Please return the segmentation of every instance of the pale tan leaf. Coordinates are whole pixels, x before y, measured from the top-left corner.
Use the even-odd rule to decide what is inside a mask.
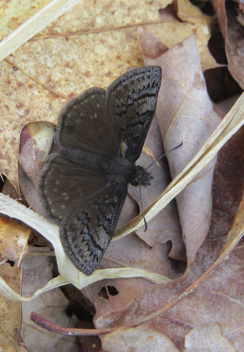
[[[223,351],[230,352],[236,352],[236,350],[233,346],[224,335],[219,324],[212,323],[212,324],[203,325],[195,328],[188,333],[186,337],[185,344],[186,348],[184,352],[199,352],[199,346],[201,346],[201,352],[210,352],[208,351],[215,352]]]
[[[1,295],[1,308],[0,331],[0,351],[19,352],[28,352],[24,346],[21,346],[22,342],[20,335],[21,315],[21,307],[19,302],[10,301],[9,299]],[[7,280],[9,285],[16,291],[20,292],[21,272],[20,268],[15,267],[11,267],[9,263],[0,264],[0,274],[1,278]]]
[[[102,338],[102,342],[103,348],[108,352],[118,352],[116,351],[125,352],[131,351],[136,352],[153,352],[157,351],[164,352],[180,352],[178,350],[170,339],[164,335],[158,332],[148,329],[144,329],[142,326],[137,328],[121,328],[117,331],[109,334]]]

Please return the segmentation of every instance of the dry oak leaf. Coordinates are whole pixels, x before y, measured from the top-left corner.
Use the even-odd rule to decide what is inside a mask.
[[[29,235],[31,230],[29,228],[22,226],[15,221],[11,219],[0,217],[0,252],[2,258],[6,258],[11,260],[20,262],[22,258],[28,251],[27,243]]]
[[[153,64],[162,66],[162,82],[159,94],[156,115],[164,144],[164,148],[166,152],[174,147],[178,144],[183,141],[183,145],[180,149],[168,155],[168,159],[172,177],[173,178],[177,176],[194,156],[210,136],[213,132],[221,120],[214,111],[209,97],[207,91],[204,77],[202,73],[197,47],[195,43],[194,35],[188,38],[165,53],[161,54],[159,43],[157,39],[151,36],[144,30],[140,28],[139,35],[139,42],[141,47],[142,53],[149,53],[151,47],[155,57],[144,55],[145,64]],[[186,251],[187,260],[189,265],[194,261],[196,253],[203,242],[208,232],[212,214],[212,183],[214,167],[216,158],[208,165],[207,169],[203,170],[176,198]],[[150,40],[144,40],[150,37]],[[155,48],[159,48],[158,52]]]

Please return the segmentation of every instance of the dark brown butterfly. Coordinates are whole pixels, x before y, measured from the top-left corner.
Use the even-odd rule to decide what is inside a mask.
[[[128,184],[137,185],[149,185],[151,176],[143,167],[134,165],[139,157],[155,111],[161,80],[161,68],[156,66],[146,66],[129,71],[118,78],[109,87],[107,92],[100,88],[92,88],[67,103],[60,113],[55,139],[60,148],[59,152],[50,155],[41,175],[39,185],[39,191],[49,218],[60,225],[61,242],[66,253],[77,269],[88,275],[92,274],[99,264],[106,249],[114,233],[122,207],[126,197]]]

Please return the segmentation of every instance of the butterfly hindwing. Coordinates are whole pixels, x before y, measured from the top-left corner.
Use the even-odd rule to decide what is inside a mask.
[[[109,86],[106,97],[110,116],[115,129],[120,138],[126,145],[125,158],[134,163],[139,157],[149,128],[156,109],[157,98],[161,82],[161,68],[156,66],[145,66],[128,72],[118,78]]]
[[[55,222],[60,223],[71,209],[77,207],[77,203],[81,206],[97,193],[102,189],[105,188],[108,182],[104,175],[100,172],[84,165],[79,165],[55,153],[50,155],[46,165],[44,168],[39,180],[39,191],[44,204],[46,213],[49,218]]]
[[[89,201],[76,209],[69,212],[60,225],[60,234],[63,247],[66,253],[75,266],[81,271],[87,275],[92,274],[99,264],[107,247],[113,236],[118,220],[123,205],[127,194],[127,186],[124,184],[115,182],[111,182],[110,185],[103,189],[95,196],[89,199]]]

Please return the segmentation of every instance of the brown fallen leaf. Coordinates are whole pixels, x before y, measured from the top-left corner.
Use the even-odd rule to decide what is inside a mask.
[[[54,125],[47,122],[28,123],[23,129],[20,136],[19,165],[19,183],[26,202],[31,205],[32,209],[40,214],[44,214],[43,205],[37,192],[38,175],[45,162],[47,157],[50,153],[53,142],[54,130]]]
[[[220,122],[220,119],[213,109],[212,104],[208,96],[204,78],[200,66],[200,62],[194,36],[192,36],[163,54],[152,50],[155,56],[144,56],[144,60],[148,65],[153,64],[158,64],[162,66],[163,72],[161,85],[156,113],[161,133],[164,143],[165,152],[171,149],[183,140],[183,145],[181,149],[169,154],[168,158],[172,177],[177,176],[206,141]],[[207,169],[202,171],[192,183],[176,197],[186,250],[187,260],[189,265],[194,261],[196,253],[203,242],[208,232],[210,224],[212,212],[212,203],[211,188],[215,159],[208,165]],[[142,53],[151,51],[147,49],[148,43],[154,48],[154,44],[158,47],[158,40],[151,37],[150,43],[144,39],[144,34],[147,39],[149,35],[143,29],[139,29],[139,41],[141,45]]]
[[[31,230],[28,228],[20,225],[14,220],[9,219],[1,217],[0,220],[0,251],[2,260],[6,258],[8,260],[17,261],[18,267],[20,262],[28,251],[27,245],[27,241]]]
[[[191,24],[195,27],[193,33],[195,33],[196,41],[201,61],[202,70],[204,71],[211,68],[215,68],[219,66],[215,60],[212,56],[209,51],[208,44],[209,39],[211,35],[210,33],[211,29],[211,23],[212,19],[201,11],[197,6],[193,6],[189,0],[180,0],[176,2],[178,6],[177,13],[178,17],[183,21]]]
[[[25,344],[29,351],[34,351],[38,345],[39,351],[71,351],[78,352],[79,348],[74,337],[68,339],[62,336],[45,331],[42,329],[37,327],[30,319],[30,315],[32,311],[37,312],[44,317],[52,321],[71,328],[75,326],[77,322],[75,315],[71,318],[65,313],[68,305],[68,301],[59,288],[50,291],[45,293],[32,301],[22,303],[22,315],[21,336]],[[28,296],[32,293],[46,284],[53,276],[53,268],[55,264],[54,258],[40,255],[33,255],[25,258],[22,264],[22,293],[24,296]]]
[[[166,244],[155,244],[153,248],[150,248],[134,235],[129,235],[113,243],[108,248],[101,264],[101,268],[118,267],[122,266],[137,267],[143,268],[152,272],[157,272],[166,277],[173,278],[181,276],[185,267],[181,268],[179,263],[178,271],[176,268],[168,257],[170,246]],[[88,286],[82,290],[82,293],[93,303],[96,308],[96,320],[100,316],[113,311],[121,309],[130,303],[149,286],[154,285],[149,281],[141,278],[125,279],[127,280],[121,279],[115,279],[111,280],[107,279]],[[104,297],[100,294],[104,291],[108,293]]]
[[[231,230],[234,218],[240,205],[243,194],[244,164],[244,157],[243,153],[244,143],[244,130],[242,127],[220,151],[218,155],[218,161],[214,172],[213,195],[213,216],[214,220],[211,224],[211,233],[220,236],[225,236]],[[227,243],[230,239],[228,236]],[[243,216],[240,211],[240,216]]]
[[[228,62],[228,69],[231,74],[238,83],[244,90],[244,66],[243,61],[244,33],[244,29],[243,24],[238,19],[238,11],[237,7],[234,2],[226,2],[222,0],[211,0],[212,3],[218,17],[219,21],[219,25],[223,36],[225,41],[225,50]]]
[[[31,181],[35,187],[37,187],[36,183],[37,183],[39,169],[41,168],[50,152],[51,147],[53,142],[54,130],[54,125],[48,123],[40,122],[35,123],[30,123],[24,127],[21,133],[20,147],[19,154],[19,162],[28,177]]]

